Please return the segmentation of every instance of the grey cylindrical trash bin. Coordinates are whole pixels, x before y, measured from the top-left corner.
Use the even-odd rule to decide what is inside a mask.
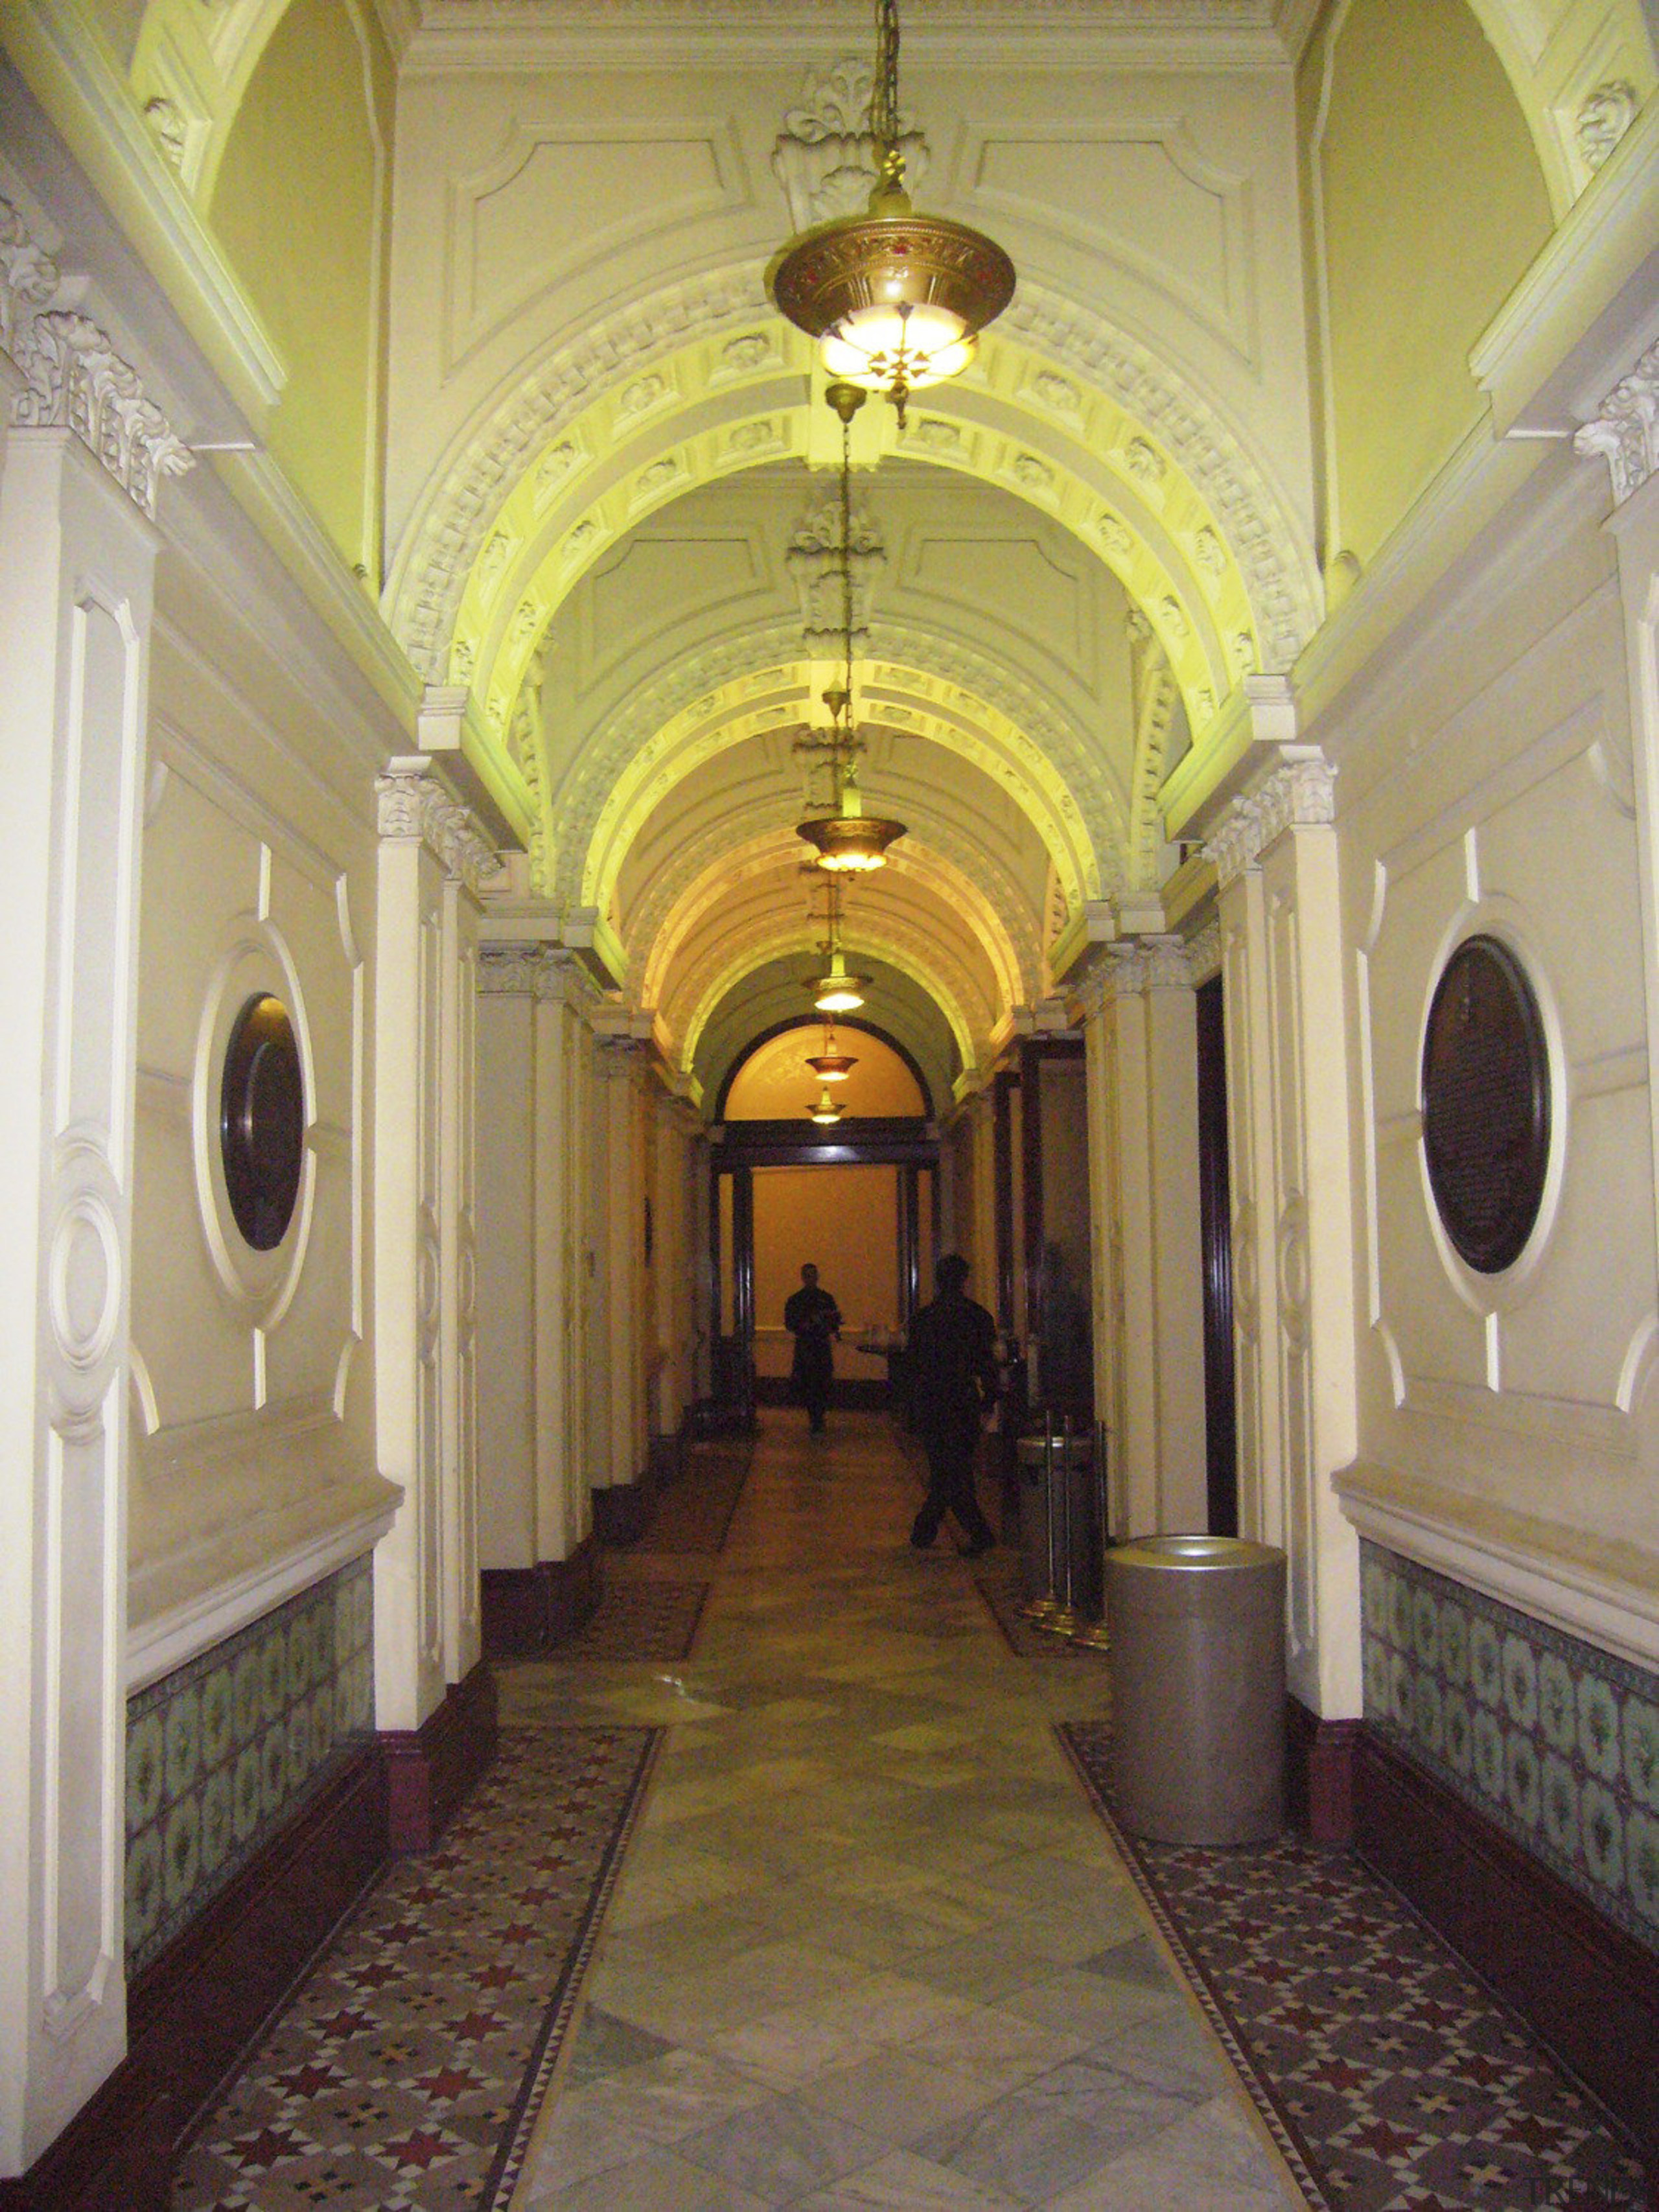
[[[1176,1844],[1234,1844],[1269,1839],[1283,1826],[1285,1704],[1284,1650],[1285,1558],[1281,1550],[1236,1538],[1194,1534],[1141,1538],[1108,1553],[1105,1564],[1112,1679],[1112,1784],[1117,1814],[1132,1833]]]

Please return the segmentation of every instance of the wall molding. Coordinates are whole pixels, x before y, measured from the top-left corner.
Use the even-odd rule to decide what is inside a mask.
[[[1601,1538],[1553,1525],[1523,1513],[1360,1460],[1332,1478],[1345,1514],[1362,1537],[1641,1667],[1651,1668],[1659,1631],[1659,1559],[1638,1548],[1629,1533]]]
[[[1594,1910],[1588,1901],[1481,1816],[1365,1729],[1362,1729],[1355,1748],[1355,1843],[1362,1857],[1398,1888],[1489,1984],[1521,2010],[1534,2030],[1631,2131],[1648,2160],[1659,2160],[1659,2081],[1650,2056],[1659,2045],[1659,1960]]]

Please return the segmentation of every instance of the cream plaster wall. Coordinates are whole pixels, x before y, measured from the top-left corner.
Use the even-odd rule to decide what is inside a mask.
[[[141,935],[134,1254],[135,1418],[130,1549],[135,1668],[141,1680],[228,1627],[222,1609],[238,1589],[243,1608],[276,1599],[264,1582],[282,1559],[348,1525],[391,1495],[376,1478],[365,1235],[372,1051],[368,1030],[375,896],[368,775],[340,746],[341,722],[250,633],[194,563],[173,552],[161,564],[154,650]],[[251,991],[270,988],[289,1007],[301,1044],[307,1079],[307,1165],[295,1223],[275,1255],[248,1252],[227,1214],[217,1144],[219,1063],[229,1025]],[[362,714],[336,697],[336,715]]]
[[[267,428],[270,450],[319,520],[343,561],[369,580],[379,575],[383,239],[387,218],[392,88],[391,64],[375,10],[368,0],[293,0],[258,62],[229,131],[207,216],[283,356],[288,380]],[[337,96],[318,100],[324,84]]]
[[[1318,732],[1337,765],[1357,1122],[1359,1463],[1343,1487],[1352,1510],[1395,1547],[1617,1647],[1650,1651],[1659,1606],[1659,1449],[1652,1149],[1641,900],[1624,632],[1601,465],[1559,453],[1536,471],[1527,501],[1488,533],[1485,560],[1392,640],[1388,668],[1322,716]],[[1427,1000],[1444,961],[1461,938],[1482,928],[1513,945],[1533,977],[1551,1038],[1556,1170],[1534,1243],[1504,1277],[1477,1278],[1450,1253],[1437,1228],[1421,1166],[1418,1073]]]
[[[1329,30],[1311,46],[1302,64],[1317,290],[1322,302],[1327,437],[1328,558],[1342,550],[1365,565],[1480,416],[1483,403],[1468,367],[1468,352],[1553,229],[1548,193],[1524,115],[1499,61],[1464,0],[1354,0],[1331,11]]]

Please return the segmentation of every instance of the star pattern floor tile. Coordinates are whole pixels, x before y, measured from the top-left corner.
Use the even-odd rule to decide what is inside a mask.
[[[647,1553],[708,1554],[720,1552],[747,1479],[755,1444],[752,1436],[713,1437],[693,1444],[677,1478],[655,1492],[649,1525],[632,1549]]]
[[[230,2092],[199,2129],[181,2164],[174,2212],[282,2212],[325,2205],[338,2212],[461,2212],[506,2203],[523,2147],[523,2127],[557,2057],[602,1910],[644,1790],[657,1735],[649,1728],[537,1724],[505,1729],[498,1757],[473,1798],[429,1856],[398,1863],[348,1922]],[[617,2048],[633,2057],[641,2046],[626,2039]]]
[[[1643,2209],[1650,2202],[1641,2169],[1601,2112],[1392,1890],[1349,1853],[1320,1850],[1291,1833],[1260,1850],[1224,1850],[1170,1846],[1127,1836],[1111,1818],[1109,1729],[1096,1723],[1060,1731],[1117,1843],[1193,1978],[1311,2197],[1346,2212],[1456,2212],[1473,2207]]]

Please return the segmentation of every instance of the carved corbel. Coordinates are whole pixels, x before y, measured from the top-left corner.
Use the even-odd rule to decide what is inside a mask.
[[[1607,395],[1598,415],[1578,430],[1574,438],[1574,450],[1582,456],[1605,455],[1609,465],[1615,507],[1625,503],[1659,468],[1659,342],[1643,354],[1634,368]]]

